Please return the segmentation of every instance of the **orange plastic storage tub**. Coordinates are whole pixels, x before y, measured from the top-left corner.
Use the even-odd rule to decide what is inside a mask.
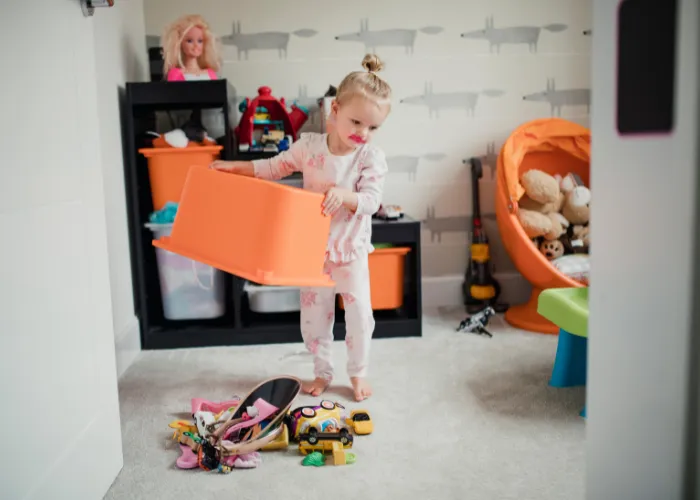
[[[208,166],[218,158],[223,147],[219,145],[207,146],[191,145],[185,148],[166,147],[148,148],[139,149],[139,153],[143,154],[148,161],[149,176],[154,210],[161,210],[167,201],[179,203],[186,177],[191,166]]]
[[[171,235],[153,241],[154,245],[261,285],[300,286],[334,286],[333,282],[323,271],[331,218],[322,214],[323,195],[278,183],[226,173],[204,167],[196,166],[189,169]]]
[[[377,248],[369,256],[370,289],[372,310],[380,310],[397,309],[403,305],[404,289],[403,285],[404,277],[405,257],[410,251],[410,247],[391,247],[387,248]],[[339,298],[339,306],[344,309],[342,297]]]

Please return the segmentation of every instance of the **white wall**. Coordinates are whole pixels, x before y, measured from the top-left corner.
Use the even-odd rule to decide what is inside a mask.
[[[0,45],[5,49],[0,87],[0,108],[4,120],[0,135],[0,232],[2,240],[0,247],[0,333],[3,342],[0,351],[0,414],[21,413],[20,431],[5,434],[4,445],[9,452],[1,460],[0,499],[101,499],[123,465],[117,385],[106,219],[98,98],[102,91],[96,81],[95,29],[92,19],[85,19],[77,0],[2,0],[0,11]]]
[[[700,15],[697,0],[679,0],[675,88],[675,128],[671,135],[619,136],[616,125],[616,80],[617,2],[594,0],[593,48],[592,145],[591,181],[595,200],[592,211],[595,250],[591,255],[588,386],[587,391],[587,499],[594,500],[660,499],[679,500],[692,497],[683,492],[687,451],[689,426],[698,424],[687,421],[689,387],[697,386],[699,380],[690,378],[692,358],[691,338],[700,332],[690,329],[699,290],[693,287],[693,271],[698,267],[697,237],[700,227],[697,213],[700,115],[700,38],[697,31]]]
[[[529,0],[525,3],[511,0],[410,0],[331,0],[324,2],[305,0],[294,3],[243,0],[148,0],[145,4],[146,33],[155,45],[165,26],[182,14],[198,13],[204,16],[219,37],[231,35],[234,22],[239,22],[243,35],[276,30],[290,34],[285,58],[275,50],[250,50],[247,61],[234,45],[224,45],[222,75],[234,85],[239,99],[255,95],[257,87],[269,84],[275,96],[310,104],[332,84],[336,86],[347,72],[362,69],[360,63],[367,49],[362,43],[335,40],[338,35],[359,31],[362,18],[368,18],[368,30],[418,29],[411,54],[403,46],[382,46],[376,51],[387,64],[383,75],[395,91],[395,108],[377,139],[389,158],[391,174],[386,187],[385,202],[402,205],[408,214],[424,221],[422,246],[426,306],[437,297],[459,303],[461,296],[459,287],[467,262],[470,221],[472,206],[469,172],[462,160],[484,154],[490,166],[508,134],[524,121],[552,115],[549,103],[522,100],[524,95],[544,91],[548,78],[554,78],[558,89],[590,87],[590,39],[582,31],[590,28],[591,0]],[[536,52],[530,51],[527,44],[502,45],[500,52],[491,51],[487,40],[461,38],[461,33],[484,29],[487,16],[493,16],[494,28],[528,26],[535,28],[558,24],[566,25],[564,31],[541,30]],[[480,93],[473,117],[457,104],[430,118],[427,106],[398,103],[401,99],[423,94],[426,82],[431,82],[433,93],[496,90],[504,92],[496,98]],[[486,213],[485,225],[491,239],[496,272],[518,275],[499,241],[493,207],[495,183],[488,168],[482,186],[482,210]],[[562,117],[588,126],[588,112],[585,105],[563,106]],[[410,177],[398,156],[407,156],[417,162],[415,177]],[[435,26],[443,31],[432,35],[419,30]],[[320,124],[317,116],[305,127],[312,130]],[[527,288],[522,299],[530,297]]]
[[[143,0],[118,0],[113,7],[96,9],[94,18],[97,85],[98,89],[98,104],[108,235],[111,288],[118,373],[123,374],[133,361],[140,350],[138,322],[134,312],[124,180],[123,150],[118,91],[128,81],[148,81],[148,59],[145,41]]]

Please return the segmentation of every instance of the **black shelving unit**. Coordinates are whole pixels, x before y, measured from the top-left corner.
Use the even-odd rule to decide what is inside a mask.
[[[142,349],[150,349],[300,342],[299,312],[256,314],[248,306],[247,294],[243,290],[246,280],[224,273],[225,299],[225,315],[215,319],[174,321],[164,318],[155,248],[152,244],[152,233],[144,226],[153,210],[147,161],[137,150],[149,146],[152,138],[147,132],[156,130],[156,112],[213,108],[222,108],[225,123],[229,123],[229,85],[226,80],[195,82],[149,82],[127,83],[124,101],[125,178],[129,226],[135,311],[140,323]],[[406,216],[398,221],[373,220],[373,243],[388,243],[412,248],[406,257],[404,277],[404,304],[399,310],[375,311],[375,338],[422,336],[422,312],[420,222]],[[237,153],[231,128],[227,126],[225,136],[216,140],[223,146],[222,157],[226,159],[253,159],[272,156],[270,153]],[[334,338],[341,341],[345,335],[344,312],[337,305]]]

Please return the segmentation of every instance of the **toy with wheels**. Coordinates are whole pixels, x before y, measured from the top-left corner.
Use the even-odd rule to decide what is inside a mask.
[[[291,411],[287,419],[287,424],[289,428],[290,440],[299,441],[302,435],[314,436],[320,433],[329,432],[337,432],[343,427],[344,421],[341,411],[345,408],[338,403],[328,400],[324,400],[318,405],[303,406],[298,407]]]
[[[570,288],[586,286],[564,274],[552,265],[527,236],[518,218],[518,203],[525,191],[520,183],[520,175],[529,170],[535,168],[551,174],[565,176],[569,173],[577,174],[585,185],[589,186],[590,142],[590,132],[587,128],[559,118],[547,118],[527,122],[516,129],[505,142],[498,157],[495,207],[500,236],[505,248],[516,268],[532,286],[531,297],[527,303],[510,307],[505,314],[505,320],[514,327],[538,333],[556,333],[560,330],[555,324],[537,313],[538,298],[542,290],[553,288]]]
[[[373,424],[370,416],[368,412],[364,410],[353,410],[350,415],[346,420],[346,424],[352,428],[356,435],[367,435],[373,433]]]

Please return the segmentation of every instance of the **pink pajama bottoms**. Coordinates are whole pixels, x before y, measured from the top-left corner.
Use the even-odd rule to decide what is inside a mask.
[[[350,377],[366,377],[368,368],[370,343],[375,327],[375,322],[371,305],[368,262],[366,254],[348,263],[325,262],[325,271],[335,283],[335,287],[301,288],[301,330],[303,340],[307,348],[314,356],[314,376],[332,381],[334,368],[331,357],[335,316],[335,297],[337,292],[342,296],[345,310],[347,361],[346,371]]]

